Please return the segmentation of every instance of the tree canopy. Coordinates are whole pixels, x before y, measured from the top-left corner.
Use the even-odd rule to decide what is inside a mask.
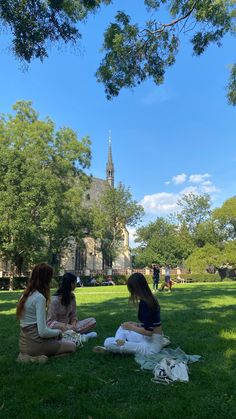
[[[81,204],[83,194],[88,182],[83,170],[90,165],[90,140],[86,137],[79,140],[76,133],[69,128],[63,128],[56,131],[53,121],[48,118],[44,121],[40,120],[38,114],[32,107],[31,102],[19,101],[14,106],[15,115],[2,115],[0,122],[0,247],[1,256],[12,262],[12,269],[27,269],[28,265],[43,259],[51,262],[53,255],[59,253],[71,236],[75,236],[84,224],[85,214]]]
[[[146,226],[142,227],[137,230],[136,241],[140,243],[139,248],[135,250],[135,264],[140,267],[149,266],[154,262],[157,262],[162,265],[169,264],[173,266],[182,265],[183,259],[187,258],[193,249],[194,247],[191,237],[186,228],[180,227],[161,217],[158,217],[155,222],[150,223]]]
[[[231,238],[236,239],[236,196],[230,198],[224,202],[221,208],[217,208],[213,213],[213,217],[218,220],[222,227],[227,230],[227,234],[228,238]]]
[[[201,195],[197,195],[193,193],[189,193],[182,196],[178,202],[179,208],[180,206],[180,211],[177,215],[177,219],[179,220],[181,224],[185,224],[188,228],[191,233],[195,231],[198,225],[206,221],[210,214],[210,206],[211,208],[210,196],[207,194]]]
[[[236,198],[233,197],[225,201],[221,207],[216,209],[212,210],[209,195],[198,195],[191,193],[182,197],[179,201],[179,211],[176,217],[171,219],[166,219],[158,216],[156,220],[138,229],[136,236],[136,242],[140,244],[134,251],[135,266],[139,267],[150,266],[153,262],[157,262],[163,265],[169,264],[173,266],[183,265],[196,273],[200,273],[205,271],[209,265],[218,268],[224,265],[236,267],[236,258],[235,254],[236,244]]]
[[[107,262],[107,264],[111,266],[114,260],[119,252],[122,240],[124,239],[124,228],[135,225],[141,218],[143,214],[143,208],[133,199],[129,189],[125,187],[121,182],[116,188],[107,186],[106,190],[101,198],[92,209],[93,230],[92,233],[94,237],[100,239],[102,253]]]
[[[111,23],[105,31],[103,47],[104,56],[97,71],[97,79],[104,84],[107,98],[110,99],[118,95],[121,89],[134,87],[150,77],[157,85],[163,83],[166,69],[174,64],[184,36],[190,37],[194,55],[201,55],[212,42],[221,47],[224,36],[228,34],[235,35],[236,0],[143,0],[147,13],[142,22],[132,22],[132,18],[124,11],[117,11],[115,21]],[[48,56],[48,42],[54,43],[59,41],[75,43],[82,37],[78,24],[85,21],[90,13],[95,13],[103,6],[109,5],[112,0],[36,0],[32,1],[18,0],[0,0],[0,19],[2,26],[9,28],[12,35],[12,50],[16,56],[28,62],[35,58],[43,59]],[[228,86],[228,100],[231,104],[236,105],[236,63],[232,63],[230,80]],[[162,21],[162,16],[166,16],[166,20]]]

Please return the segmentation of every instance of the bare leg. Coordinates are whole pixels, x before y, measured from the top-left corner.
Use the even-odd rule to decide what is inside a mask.
[[[82,333],[80,334],[86,333],[95,328],[96,324],[96,319],[91,317],[80,321],[77,321],[76,328],[77,332]]]
[[[59,355],[73,353],[76,351],[76,347],[75,343],[67,341],[62,339],[61,344],[59,350],[56,355]]]

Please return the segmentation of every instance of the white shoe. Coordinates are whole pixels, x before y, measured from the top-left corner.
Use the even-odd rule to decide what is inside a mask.
[[[165,347],[169,345],[170,345],[171,342],[168,336],[163,336],[162,340],[163,338],[162,345],[164,347]]]
[[[82,334],[81,337],[81,341],[84,342],[88,341],[90,339],[95,338],[97,337],[97,333],[95,332],[90,332],[86,334]]]
[[[87,338],[88,339],[97,338],[97,333],[95,332],[90,332],[86,334]]]
[[[93,352],[100,353],[106,353],[107,351],[108,350],[104,347],[100,346],[96,346],[93,348]]]

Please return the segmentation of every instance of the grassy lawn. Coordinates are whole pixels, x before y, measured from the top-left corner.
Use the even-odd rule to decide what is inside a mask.
[[[96,316],[98,324],[97,328],[98,338],[88,342],[73,355],[63,358],[51,359],[46,365],[17,365],[19,325],[15,319],[15,308],[20,292],[0,292],[0,418],[16,418],[20,419],[43,418],[115,419],[120,418],[150,419],[155,418],[171,419],[176,418],[236,418],[236,284],[227,282],[210,284],[186,284],[176,285],[172,293],[159,293],[158,297],[161,305],[164,332],[171,337],[173,348],[180,346],[186,353],[202,355],[202,360],[190,366],[190,380],[188,384],[178,383],[167,386],[151,383],[152,373],[140,370],[133,357],[110,354],[96,354],[91,351],[94,344],[102,344],[105,337],[112,336],[120,323],[126,320],[136,320],[136,309],[127,304],[127,291],[125,286],[89,288],[76,289],[79,317]]]

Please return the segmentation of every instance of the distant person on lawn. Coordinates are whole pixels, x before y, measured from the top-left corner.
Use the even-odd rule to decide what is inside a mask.
[[[127,282],[128,290],[130,294],[130,300],[134,303],[138,303],[138,317],[139,323],[129,321],[122,324],[118,329],[114,337],[110,337],[105,339],[103,348],[100,346],[94,347],[94,352],[110,352],[124,354],[134,354],[139,353],[144,355],[148,355],[158,353],[164,345],[160,314],[160,307],[158,302],[151,291],[144,276],[140,273],[134,273],[129,278]]]
[[[64,274],[62,278],[62,282],[60,286],[56,292],[51,298],[48,310],[47,323],[50,328],[54,328],[59,329],[64,332],[68,330],[72,330],[79,333],[83,334],[88,332],[96,326],[96,320],[92,317],[79,321],[77,317],[76,302],[75,296],[73,292],[76,287],[76,283],[77,279],[75,275],[69,272]],[[96,335],[95,332],[93,338]]]
[[[46,305],[49,300],[50,294],[50,285],[53,273],[52,267],[45,263],[40,263],[34,267],[29,283],[18,303],[16,313],[18,319],[20,319],[20,324],[21,328],[19,341],[20,353],[18,357],[18,362],[45,362],[49,356],[64,354],[74,352],[76,348],[75,343],[64,341],[61,337],[62,334],[59,328],[52,329],[47,327],[46,322]]]
[[[115,285],[114,281],[113,281],[111,276],[109,276],[106,281],[104,281],[103,280],[102,285],[108,286],[112,285],[110,286],[114,286]]]
[[[158,288],[160,277],[160,266],[158,264],[154,264],[153,266],[152,264],[153,274],[152,276],[153,280],[153,291],[159,290],[158,289]]]
[[[170,292],[172,287],[172,283],[173,283],[175,282],[171,280],[171,269],[169,265],[167,265],[165,269],[165,281],[162,285],[161,291],[165,290],[163,289],[167,287]]]

